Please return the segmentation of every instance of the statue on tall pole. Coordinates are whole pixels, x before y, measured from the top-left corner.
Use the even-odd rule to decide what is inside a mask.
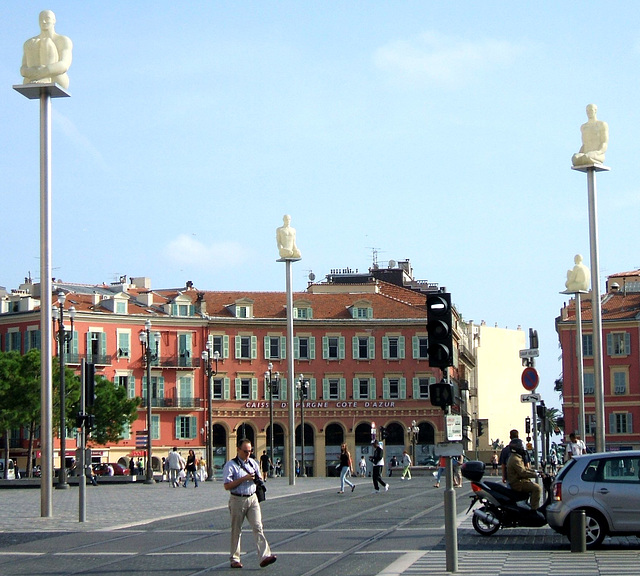
[[[584,166],[596,164],[596,163],[603,164],[605,159],[605,155],[608,145],[609,135],[607,122],[597,120],[597,106],[594,104],[588,104],[586,110],[588,121],[581,126],[582,145],[578,153],[572,155],[572,162],[573,166]]]
[[[26,41],[23,47],[23,57],[20,72],[24,79],[24,84],[39,83],[58,83],[62,88],[67,89],[69,85],[69,78],[67,73],[72,61],[72,42],[68,37],[55,33],[55,26],[56,20],[54,12],[46,9],[39,14],[40,34]]]

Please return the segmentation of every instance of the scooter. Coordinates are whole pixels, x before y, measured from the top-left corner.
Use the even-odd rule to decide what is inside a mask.
[[[472,525],[477,532],[484,536],[489,536],[495,533],[501,528],[528,527],[543,527],[547,522],[545,515],[546,507],[550,500],[548,495],[544,504],[537,510],[532,510],[526,502],[529,494],[512,490],[501,483],[482,480],[485,469],[485,463],[478,461],[470,461],[462,465],[462,475],[471,482],[473,492],[467,514],[471,511],[476,503],[480,503],[481,507],[473,509]],[[545,493],[549,494],[552,478],[544,475],[543,482],[545,489]]]

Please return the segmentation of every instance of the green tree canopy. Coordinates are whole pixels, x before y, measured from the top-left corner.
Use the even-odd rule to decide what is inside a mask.
[[[128,398],[126,388],[118,386],[103,376],[96,376],[95,383],[95,394],[96,398],[93,406],[86,411],[95,415],[95,426],[92,432],[91,441],[100,445],[121,440],[125,428],[137,419],[137,408],[141,402],[139,398]]]

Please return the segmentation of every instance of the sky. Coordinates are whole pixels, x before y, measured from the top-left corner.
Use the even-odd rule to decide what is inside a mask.
[[[586,121],[585,106],[592,101],[611,132],[606,162],[612,171],[597,174],[597,190],[601,291],[608,275],[640,268],[640,186],[635,172],[640,124],[640,12],[635,1],[584,2],[522,1],[245,1],[136,2],[113,0],[107,3],[54,0],[43,6],[21,0],[4,0],[0,9],[0,101],[0,285],[16,289],[27,275],[39,281],[39,106],[11,88],[22,81],[19,71],[24,40],[39,34],[38,12],[50,8],[57,16],[56,32],[74,41],[68,98],[52,100],[52,275],[67,282],[110,283],[122,276],[150,276],[154,288],[181,287],[190,279],[199,290],[285,291],[285,268],[278,260],[274,231],[290,213],[303,259],[293,267],[293,289],[303,291],[311,271],[319,281],[336,268],[366,270],[375,262],[410,260],[416,278],[445,286],[464,319],[509,328],[537,329],[540,341],[539,388],[548,405],[560,406],[552,384],[562,371],[555,320],[568,297],[560,294],[576,253],[590,266],[586,175],[571,170],[571,157],[581,146],[579,126]],[[518,380],[513,388],[525,392]]]

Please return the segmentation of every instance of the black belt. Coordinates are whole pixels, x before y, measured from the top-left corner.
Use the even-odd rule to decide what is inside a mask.
[[[231,492],[231,494],[238,497],[242,497],[246,498],[251,496],[254,494],[238,494]]]

